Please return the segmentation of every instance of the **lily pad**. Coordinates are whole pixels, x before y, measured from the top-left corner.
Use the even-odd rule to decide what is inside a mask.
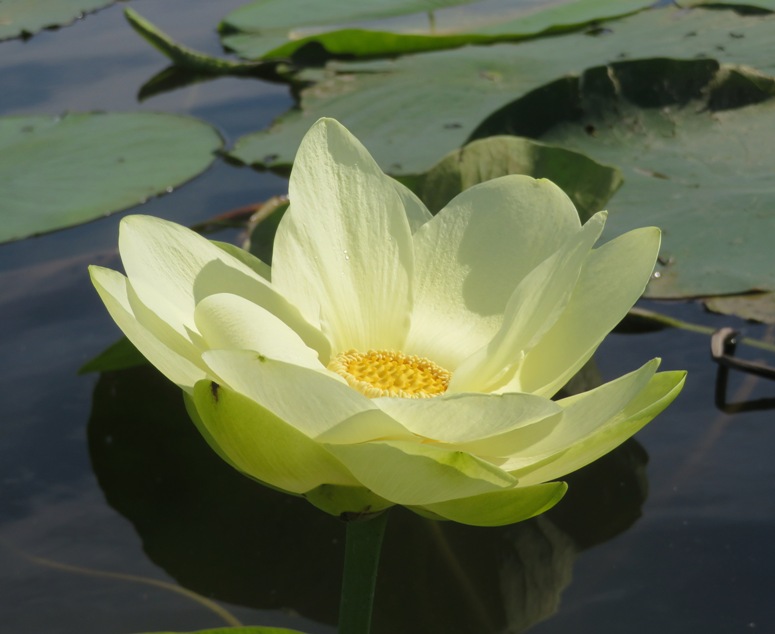
[[[17,37],[31,35],[44,29],[66,25],[82,18],[84,13],[94,11],[112,4],[115,0],[3,0],[0,4],[0,40]]]
[[[402,182],[411,188],[435,214],[455,196],[467,188],[490,179],[510,174],[525,174],[538,178],[547,178],[559,185],[574,202],[583,221],[601,209],[622,183],[621,173],[615,168],[600,164],[584,155],[566,149],[512,136],[496,136],[475,141],[449,154],[426,173],[418,175],[402,177]]]
[[[356,0],[323,3],[312,0],[261,0],[241,7],[226,16],[221,26],[223,44],[246,59],[273,59],[293,56],[303,51],[324,52],[329,56],[365,57],[384,56],[458,47],[468,44],[486,44],[515,40],[580,28],[591,23],[624,16],[648,7],[653,2],[641,0],[565,0],[546,8],[539,3],[483,3],[479,0],[379,0],[366,3]]]
[[[730,315],[735,315],[749,320],[771,324],[775,324],[775,293],[756,293],[743,295],[714,297],[704,301],[705,306],[713,312]]]
[[[150,197],[167,192],[200,173],[211,164],[222,144],[219,134],[209,125],[189,117],[152,113],[69,114],[61,117],[25,116],[0,118],[0,218],[0,242],[13,240],[82,223],[144,202]]]
[[[578,76],[588,68],[633,58],[674,57],[689,60],[699,57],[750,65],[766,72],[775,71],[771,42],[775,41],[775,17],[741,16],[732,11],[694,9],[679,11],[662,9],[643,12],[608,24],[604,34],[571,34],[525,42],[428,53],[391,60],[354,63],[330,62],[326,69],[301,72],[299,79],[313,84],[301,92],[300,106],[280,118],[269,130],[248,134],[237,141],[230,156],[244,163],[287,171],[303,134],[320,115],[340,119],[370,150],[383,169],[395,175],[424,173],[442,156],[472,139],[487,134],[540,135],[556,121],[572,116],[578,109]],[[492,114],[510,108],[507,123],[483,131],[479,125]]]
[[[549,142],[560,144],[622,169],[626,181],[611,202],[607,229],[614,235],[650,223],[664,229],[660,263],[646,293],[651,298],[675,298],[742,293],[754,290],[775,290],[775,158],[771,135],[775,120],[775,99],[755,103],[775,93],[775,81],[737,67],[720,69],[709,77],[708,61],[686,62],[679,66],[668,60],[645,62],[630,62],[589,70],[582,79],[582,107],[584,114],[579,120],[562,122],[541,138]],[[739,84],[749,75],[751,92],[737,90]],[[714,110],[713,103],[730,109]],[[694,84],[688,70],[694,66]],[[703,98],[690,99],[692,91]]]

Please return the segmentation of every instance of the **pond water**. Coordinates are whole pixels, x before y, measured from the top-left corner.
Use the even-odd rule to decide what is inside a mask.
[[[149,367],[98,376],[77,374],[79,366],[115,341],[119,334],[87,279],[87,264],[119,265],[115,247],[119,214],[72,229],[0,246],[0,378],[4,400],[0,446],[0,630],[15,634],[187,631],[233,623],[280,625],[314,633],[334,632],[342,551],[342,525],[299,500],[282,496],[242,479],[214,458],[188,422],[176,392]],[[399,509],[390,518],[375,616],[376,632],[506,632],[647,633],[775,631],[775,460],[775,416],[770,408],[726,414],[714,404],[715,367],[710,358],[708,337],[677,329],[610,336],[595,357],[597,372],[607,381],[661,355],[664,369],[688,369],[687,385],[675,404],[618,451],[570,478],[572,492],[547,516],[505,529],[480,529],[423,521]],[[166,62],[125,24],[120,4],[86,17],[72,26],[21,41],[0,42],[0,115],[43,114],[91,110],[148,110],[192,114],[217,126],[228,142],[265,126],[294,104],[287,87],[252,80],[218,79],[138,102],[137,89]],[[285,193],[285,179],[217,162],[208,172],[168,196],[148,202],[140,211],[190,225],[226,211]],[[220,52],[213,25],[243,0],[135,0],[131,7],[190,46],[213,53]],[[712,327],[732,326],[755,338],[774,341],[773,328],[704,312],[698,304],[645,302],[645,307]],[[732,373],[726,396],[731,403],[775,398],[775,383]]]

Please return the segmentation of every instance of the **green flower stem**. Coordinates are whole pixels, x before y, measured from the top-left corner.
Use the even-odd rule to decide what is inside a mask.
[[[352,521],[347,523],[344,569],[339,618],[339,634],[368,634],[371,626],[371,616],[381,547],[387,521],[388,512],[383,512],[368,520]]]
[[[688,322],[649,310],[637,307],[630,310],[631,314],[663,325],[665,326],[708,335],[712,335],[718,329]],[[737,340],[739,344],[747,345],[771,352],[775,352],[775,344],[759,340],[746,337],[742,337]]]

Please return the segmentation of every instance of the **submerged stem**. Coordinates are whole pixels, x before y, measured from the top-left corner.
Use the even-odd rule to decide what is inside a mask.
[[[635,307],[630,310],[631,314],[666,326],[707,335],[712,335],[718,329],[702,325],[696,324],[688,322],[643,308]],[[746,345],[771,352],[775,352],[775,344],[759,340],[746,337],[741,337],[736,340],[740,344]]]
[[[383,512],[368,520],[352,521],[347,523],[343,582],[341,596],[339,622],[339,634],[368,634],[370,630],[373,601],[382,542],[387,521],[387,512]]]

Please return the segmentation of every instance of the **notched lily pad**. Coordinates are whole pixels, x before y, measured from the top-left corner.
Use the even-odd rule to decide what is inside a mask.
[[[0,4],[0,40],[24,36],[29,36],[46,28],[63,26],[82,18],[84,14],[110,5],[117,0],[3,0]]]
[[[0,118],[0,218],[0,242],[14,240],[82,223],[144,202],[149,198],[169,191],[203,171],[211,164],[223,143],[219,135],[211,126],[194,118],[155,113],[66,114],[61,117],[25,116]]]
[[[246,135],[238,140],[229,156],[243,163],[287,171],[303,134],[320,115],[338,119],[365,144],[383,169],[393,174],[416,174],[428,170],[440,157],[475,138],[499,134],[537,137],[559,120],[579,115],[578,77],[587,69],[632,59],[714,60],[753,67],[765,76],[775,73],[771,42],[775,40],[775,17],[745,17],[730,11],[696,9],[680,11],[662,9],[643,12],[608,24],[600,35],[571,34],[525,42],[429,53],[394,60],[353,63],[330,62],[324,70],[307,70],[296,77],[311,84],[300,93],[300,107],[280,117],[270,129]],[[750,73],[739,90],[756,89]],[[719,95],[719,102],[730,99],[729,92]],[[497,113],[505,115],[500,120],[491,118]],[[672,87],[681,92],[680,81]]]
[[[581,104],[584,114],[579,120],[560,123],[542,137],[623,169],[625,182],[610,204],[609,236],[652,223],[663,230],[662,250],[655,275],[646,293],[651,298],[676,298],[743,293],[755,290],[775,290],[775,269],[772,248],[775,231],[775,149],[770,141],[775,118],[774,81],[744,67],[720,66],[714,73],[712,59],[659,65],[664,72],[653,76],[649,89],[628,79],[645,76],[640,70],[649,61],[627,62],[589,70],[582,78]],[[740,81],[752,77],[745,90],[737,90]],[[713,103],[726,109],[713,111]]]

